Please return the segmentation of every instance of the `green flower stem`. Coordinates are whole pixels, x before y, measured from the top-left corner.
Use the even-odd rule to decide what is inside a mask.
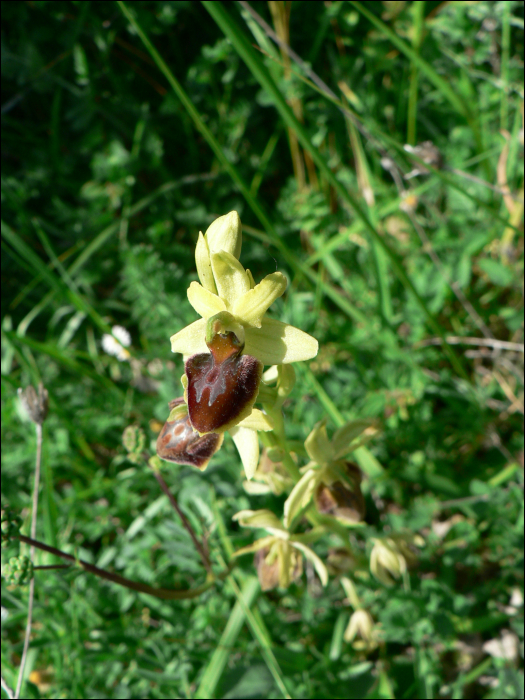
[[[263,405],[267,414],[269,415],[274,425],[274,430],[266,432],[259,432],[266,447],[280,447],[285,453],[282,461],[290,477],[297,483],[301,479],[301,474],[297,466],[290,455],[290,450],[287,444],[284,428],[284,423],[281,410],[273,410],[269,407]]]
[[[168,600],[188,599],[197,597],[212,587],[219,580],[223,580],[231,571],[234,565],[230,565],[218,574],[208,574],[206,583],[194,589],[178,590],[152,587],[146,584],[135,582],[117,574],[106,571],[62,551],[56,548],[23,535],[19,535],[19,540],[31,546],[55,555],[73,563],[79,564],[83,569],[102,578],[138,592],[146,593],[158,598]]]

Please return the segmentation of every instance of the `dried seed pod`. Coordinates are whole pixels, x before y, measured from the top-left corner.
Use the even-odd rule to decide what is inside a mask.
[[[48,393],[41,382],[38,388],[38,395],[32,385],[30,385],[24,389],[18,388],[18,395],[24,409],[32,421],[36,424],[42,425],[47,416],[48,410]]]

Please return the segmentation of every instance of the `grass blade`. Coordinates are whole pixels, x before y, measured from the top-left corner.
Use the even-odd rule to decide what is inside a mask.
[[[444,331],[435,319],[425,302],[406,273],[400,260],[384,239],[376,230],[356,199],[335,176],[319,151],[311,142],[304,128],[290,109],[262,62],[242,32],[220,3],[207,0],[203,4],[218,24],[260,84],[271,97],[287,126],[294,129],[301,144],[311,154],[312,158],[327,180],[342,198],[363,222],[370,237],[383,247],[397,276],[405,287],[415,298],[425,315],[429,325],[440,337],[445,338]],[[460,359],[450,346],[443,345],[444,351],[455,370],[460,376],[468,381],[468,376]]]

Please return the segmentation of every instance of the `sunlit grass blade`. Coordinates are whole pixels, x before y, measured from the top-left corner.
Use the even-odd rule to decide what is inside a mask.
[[[270,637],[269,632],[266,627],[258,607],[254,607],[253,611],[246,603],[245,599],[235,580],[233,574],[228,581],[234,590],[238,600],[243,608],[245,613],[247,622],[254,637],[258,643],[264,660],[283,698],[289,698],[291,697],[286,688],[284,677],[277,661],[271,648]],[[243,585],[246,586],[248,582]]]
[[[26,336],[20,336],[13,332],[2,331],[10,342],[19,347],[27,346],[31,349],[47,355],[55,360],[66,369],[74,373],[79,376],[85,376],[90,378],[112,392],[116,392],[118,396],[122,395],[121,390],[109,379],[103,375],[99,374],[85,365],[78,362],[70,356],[55,344],[51,343],[43,343]]]
[[[206,699],[216,697],[216,689],[222,675],[234,648],[238,636],[246,620],[245,609],[252,606],[260,590],[259,582],[256,577],[251,577],[246,580],[241,592],[242,602],[238,600],[231,612],[227,624],[213,653],[204,671],[194,697],[200,699]]]
[[[350,0],[351,4],[361,13],[409,59],[445,97],[457,113],[464,117],[471,128],[478,147],[478,152],[482,153],[484,149],[482,135],[477,115],[473,113],[467,101],[461,97],[451,86],[429,63],[422,58],[420,54],[405,42],[381,20],[377,17],[366,7],[361,3],[354,0]],[[486,176],[491,176],[488,166],[484,160]]]
[[[40,257],[26,244],[22,238],[18,235],[6,224],[2,221],[2,235],[13,247],[33,268],[36,274],[39,274],[52,289],[56,293],[69,300],[78,310],[83,312],[90,317],[97,327],[103,332],[110,333],[111,329],[110,327],[81,295],[74,289],[70,279],[66,282],[61,279],[57,278]],[[58,270],[64,272],[63,267],[49,247],[49,251],[53,256],[53,261]]]
[[[104,245],[107,241],[119,231],[121,223],[119,219],[99,232],[81,251],[65,272],[73,281],[75,276]],[[186,184],[213,179],[218,176],[214,173],[199,175],[189,175],[174,181],[165,183],[148,195],[129,207],[127,214],[129,219],[143,211],[160,197]],[[17,331],[20,335],[24,334],[30,324],[47,306],[59,290],[53,287],[26,315],[19,323]],[[28,293],[42,277],[39,272],[23,293]],[[15,301],[19,302],[22,297],[22,292]],[[53,269],[55,265],[51,264],[48,268]],[[71,254],[76,251],[72,250],[67,252]]]

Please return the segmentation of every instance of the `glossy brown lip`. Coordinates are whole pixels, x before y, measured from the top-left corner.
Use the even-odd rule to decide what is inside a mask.
[[[194,355],[187,360],[185,370],[188,381],[187,395],[189,416],[193,428],[202,434],[217,431],[223,432],[250,413],[257,396],[263,368],[262,363],[251,355],[241,355],[242,348],[233,332],[223,334],[217,333],[208,345],[211,352]]]
[[[353,487],[352,491],[349,483],[344,483],[337,481],[329,485],[322,483],[316,488],[315,499],[316,505],[319,511],[324,514],[328,514],[350,522],[358,522],[364,519],[365,511],[365,502],[360,488],[361,476],[361,472],[358,466],[347,461],[342,467]]]
[[[224,436],[212,432],[201,437],[192,427],[187,413],[180,418],[172,421],[166,421],[158,437],[156,448],[157,454],[161,459],[179,464],[189,465],[204,470],[211,458],[220,447]],[[184,399],[181,397],[170,402],[169,406],[171,411],[174,407],[184,404]]]

